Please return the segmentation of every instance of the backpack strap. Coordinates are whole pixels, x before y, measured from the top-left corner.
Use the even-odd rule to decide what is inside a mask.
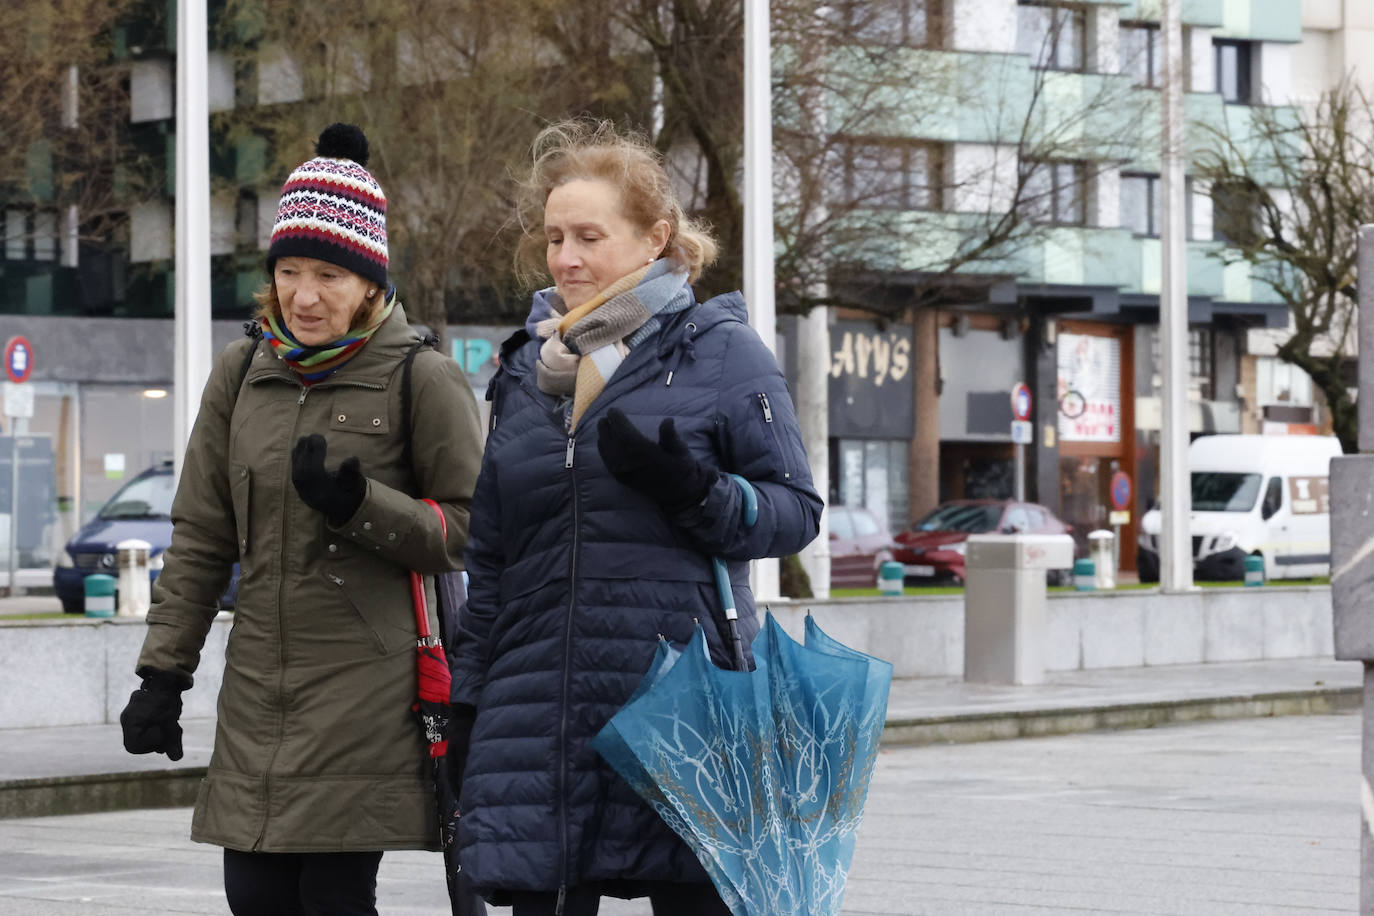
[[[244,335],[251,339],[252,343],[246,352],[239,374],[238,383],[235,387],[235,403],[249,372],[258,347],[258,342],[264,337],[260,324],[255,321],[243,322]]]
[[[410,468],[413,485],[418,491],[419,481],[414,469],[411,438],[413,426],[411,414],[412,404],[412,367],[415,356],[421,349],[437,347],[439,341],[438,337],[433,335],[425,335],[409,349],[403,361],[401,385],[401,409],[402,457],[403,464]]]

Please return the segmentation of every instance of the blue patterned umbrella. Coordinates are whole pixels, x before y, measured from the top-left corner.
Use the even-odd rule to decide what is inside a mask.
[[[757,668],[752,672],[724,671],[711,663],[700,626],[682,652],[663,642],[638,690],[595,739],[594,746],[699,857],[734,916],[822,916],[838,914],[886,713],[892,665],[851,649],[825,635],[808,615],[804,647],[792,640],[770,614],[753,645]]]

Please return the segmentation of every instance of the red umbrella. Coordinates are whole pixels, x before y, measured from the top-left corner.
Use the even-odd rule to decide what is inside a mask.
[[[451,676],[441,637],[431,634],[423,575],[413,570],[409,573],[417,626],[417,675],[418,697],[414,710],[418,713],[426,738],[430,744],[430,756],[436,763],[442,760],[447,750],[447,729],[451,708],[450,703]],[[425,499],[439,517],[442,533],[446,538],[446,520],[436,501]]]
[[[446,877],[453,916],[485,916],[486,910],[481,899],[472,889],[461,870],[457,854],[456,833],[459,814],[455,774],[449,773],[445,759],[448,743],[447,735],[451,716],[451,677],[441,636],[431,634],[423,576],[412,570],[410,576],[417,628],[417,701],[413,707],[419,718],[430,747],[430,752]],[[446,520],[436,501],[424,499],[439,516],[442,533],[446,536]],[[441,575],[435,582],[438,588],[446,577]]]

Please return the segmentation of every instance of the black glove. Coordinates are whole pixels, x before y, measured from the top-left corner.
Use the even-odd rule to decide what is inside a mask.
[[[659,426],[659,440],[655,442],[641,434],[621,410],[612,408],[598,424],[598,448],[605,466],[619,482],[639,490],[657,501],[669,512],[676,512],[702,502],[719,473],[690,457],[688,448],[677,435],[673,418],[665,418]]]
[[[445,758],[445,764],[448,770],[450,783],[456,798],[460,793],[462,780],[470,746],[472,733],[476,716],[476,709],[471,704],[452,704],[450,712],[448,746]]]
[[[128,703],[120,715],[124,748],[132,754],[165,753],[172,762],[183,758],[182,730],[178,723],[182,707],[181,693],[190,686],[184,676],[151,668],[143,667],[137,672],[143,677],[142,686],[132,693]]]
[[[292,452],[292,481],[302,501],[312,508],[323,513],[330,525],[337,527],[343,524],[356,513],[366,495],[367,481],[361,472],[359,459],[355,456],[344,460],[336,473],[327,472],[324,465],[327,446],[324,436],[313,434],[298,440]]]

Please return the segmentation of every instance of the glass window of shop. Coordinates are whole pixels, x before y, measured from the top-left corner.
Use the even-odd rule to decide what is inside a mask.
[[[173,457],[173,416],[170,389],[127,385],[90,385],[82,387],[81,459],[81,522],[88,521],[119,488],[142,470]]]
[[[78,390],[76,384],[32,381],[23,383],[31,387],[33,395],[33,416],[26,418],[2,418],[0,442],[0,567],[8,564],[11,509],[17,509],[18,531],[16,560],[20,569],[51,568],[57,552],[77,527],[73,495],[76,479],[79,406]],[[19,460],[19,486],[13,493],[18,502],[12,504],[12,456],[17,449]]]
[[[832,491],[829,498],[832,503],[866,507],[894,533],[908,527],[908,459],[909,443],[905,440],[878,440],[832,439]]]

